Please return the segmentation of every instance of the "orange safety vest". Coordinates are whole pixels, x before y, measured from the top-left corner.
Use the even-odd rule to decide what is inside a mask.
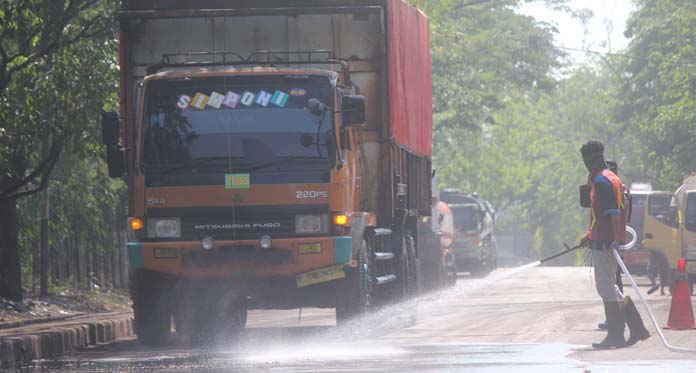
[[[590,234],[589,238],[594,241],[599,241],[608,242],[613,241],[614,237],[610,229],[610,217],[605,215],[603,211],[599,211],[596,205],[595,186],[593,181],[590,190],[591,212]],[[620,236],[620,242],[625,244],[626,238],[627,210],[624,195],[624,188],[620,178],[608,169],[603,169],[594,176],[601,175],[607,178],[611,183],[620,212],[619,224]]]

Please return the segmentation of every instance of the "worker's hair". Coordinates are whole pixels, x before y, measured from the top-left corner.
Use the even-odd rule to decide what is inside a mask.
[[[580,151],[583,157],[587,157],[596,154],[604,154],[604,145],[600,141],[596,140],[591,140],[582,145]]]

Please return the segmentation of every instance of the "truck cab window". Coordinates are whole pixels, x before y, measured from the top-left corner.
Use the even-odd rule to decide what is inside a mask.
[[[687,195],[684,216],[684,226],[688,231],[696,232],[696,193],[690,193]]]
[[[649,214],[661,223],[676,228],[679,226],[677,208],[672,195],[664,194],[658,194],[650,196],[648,210]]]

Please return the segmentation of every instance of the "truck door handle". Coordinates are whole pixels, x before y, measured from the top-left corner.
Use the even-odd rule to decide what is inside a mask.
[[[645,239],[653,239],[653,235],[650,233],[645,233]]]

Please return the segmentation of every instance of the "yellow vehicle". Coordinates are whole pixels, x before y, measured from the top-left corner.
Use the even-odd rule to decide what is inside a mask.
[[[696,184],[684,184],[675,192],[675,200],[679,207],[680,225],[680,233],[679,240],[680,242],[681,256],[687,258],[687,271],[691,288],[696,279]]]
[[[667,257],[671,268],[676,269],[678,259],[681,257],[681,247],[679,241],[680,229],[678,209],[674,199],[674,193],[663,191],[654,191],[648,193],[646,199],[646,205],[644,216],[643,230],[644,234],[642,244],[643,248],[648,249],[655,249],[663,251]]]
[[[687,258],[687,271],[691,288],[696,280],[696,184],[683,184],[675,193],[663,192],[652,192],[647,195],[644,225],[644,234],[643,247],[647,249],[656,249],[661,250],[666,254],[671,270],[676,271],[678,259],[683,257]]]

